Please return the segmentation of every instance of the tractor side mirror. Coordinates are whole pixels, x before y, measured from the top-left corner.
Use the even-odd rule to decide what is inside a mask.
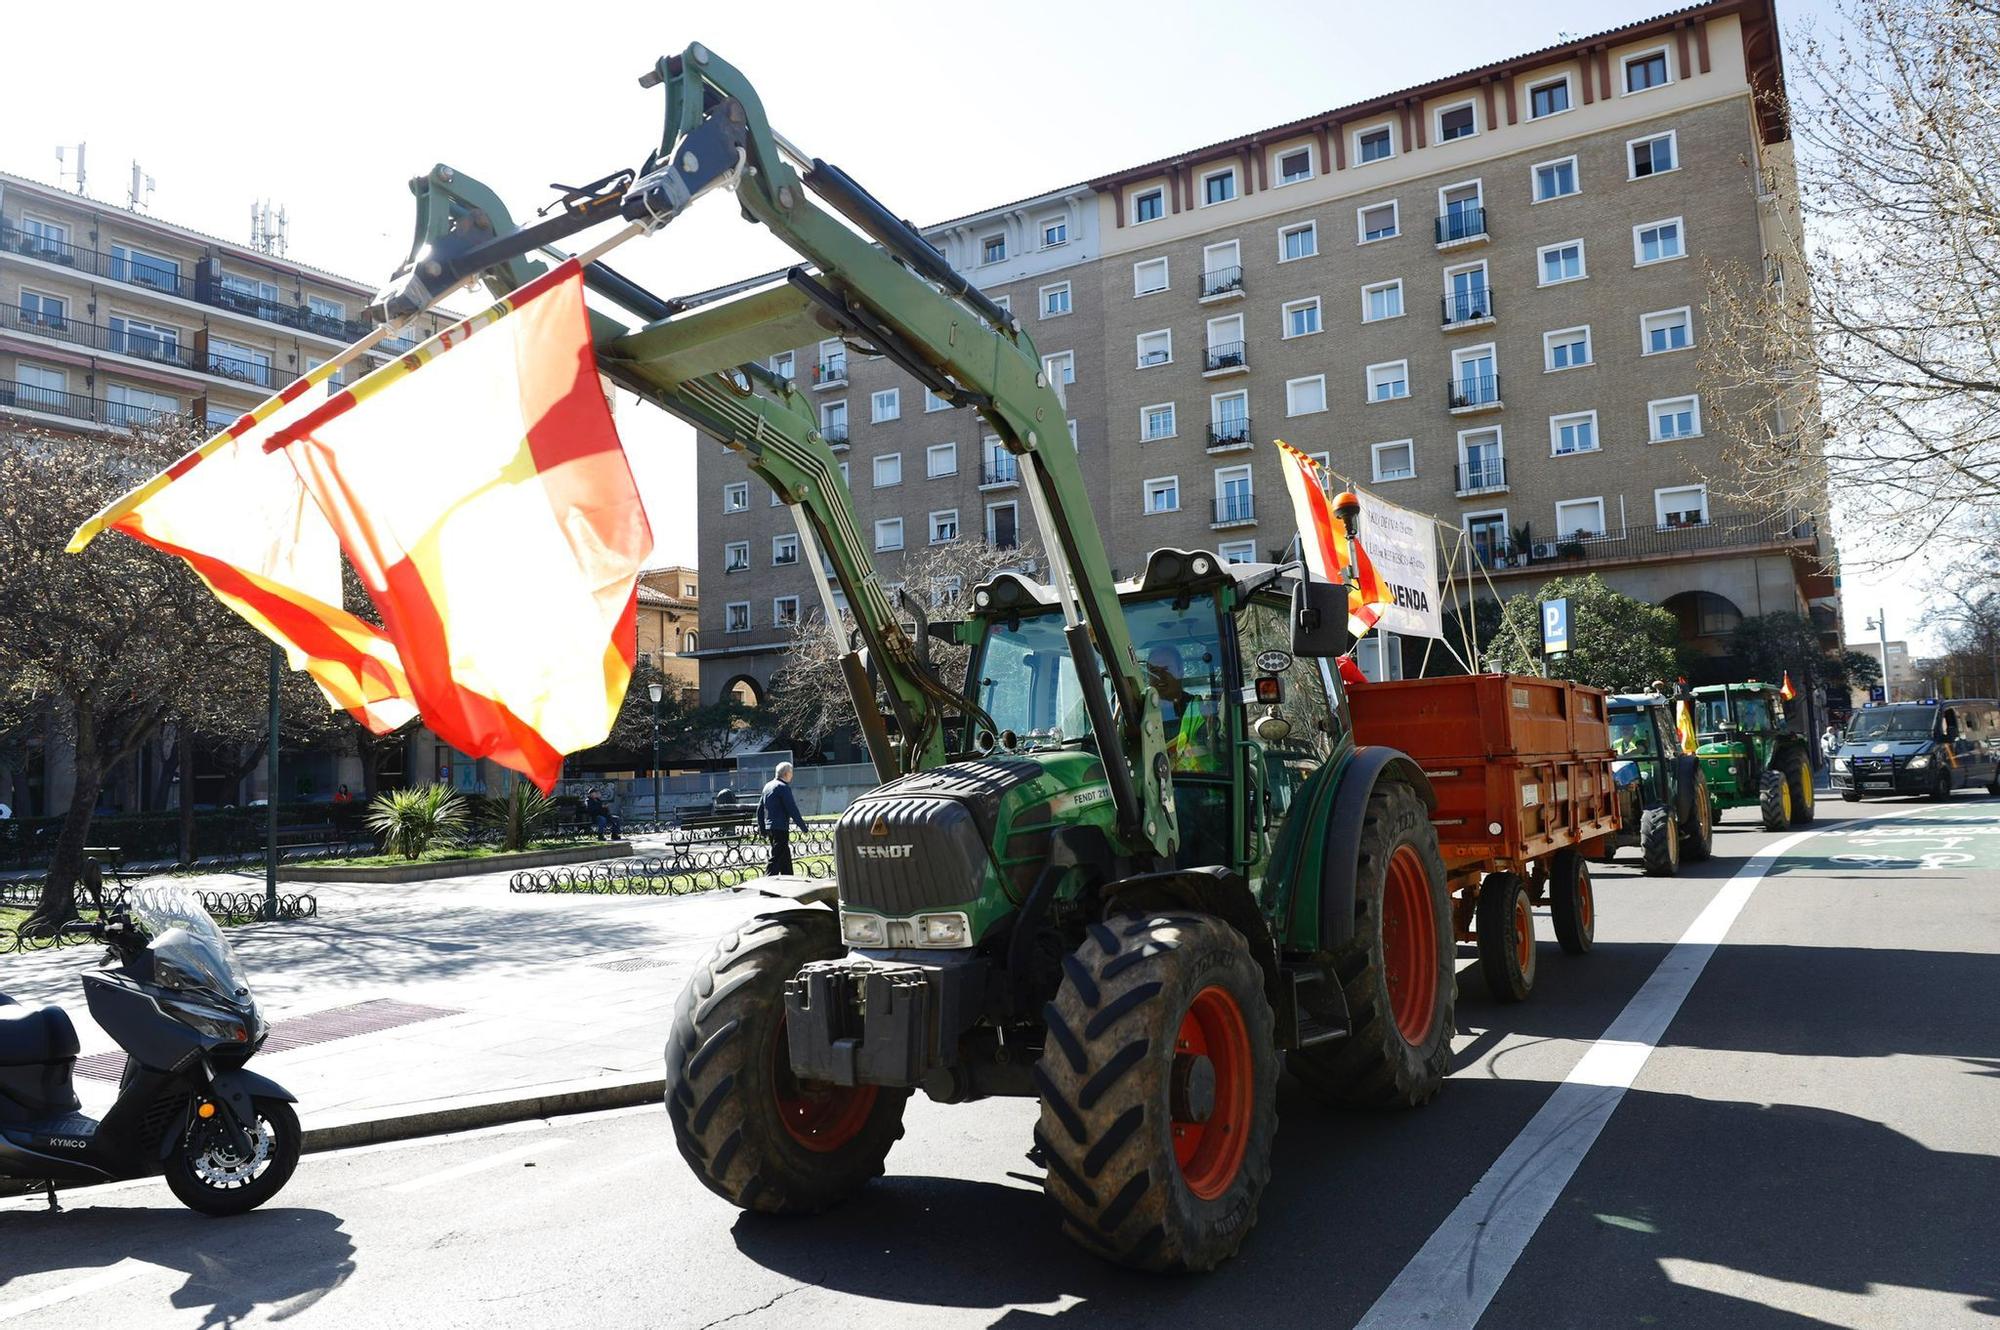
[[[1291,651],[1296,657],[1329,658],[1343,655],[1352,648],[1354,639],[1348,627],[1348,589],[1344,584],[1316,581],[1308,575],[1302,577],[1293,589],[1290,616]]]

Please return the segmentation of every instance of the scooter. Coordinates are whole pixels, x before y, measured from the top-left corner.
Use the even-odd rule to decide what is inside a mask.
[[[121,905],[100,912],[99,922],[67,927],[108,945],[104,965],[82,976],[90,1013],[128,1055],[116,1100],[100,1121],[83,1114],[71,1080],[80,1045],[70,1017],[60,1007],[25,1008],[0,992],[0,1177],[41,1182],[55,1210],[57,1184],[86,1184],[163,1174],[174,1195],[189,1208],[211,1215],[243,1214],[271,1199],[291,1178],[302,1148],[294,1095],[244,1066],[270,1032],[227,940],[193,893],[173,886],[132,888]]]

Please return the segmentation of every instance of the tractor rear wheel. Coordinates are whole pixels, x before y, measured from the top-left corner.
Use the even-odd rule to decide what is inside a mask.
[[[1804,751],[1793,751],[1785,761],[1791,802],[1791,826],[1798,827],[1812,823],[1815,816],[1815,797],[1813,773]]]
[[[1679,828],[1680,844],[1680,856],[1683,862],[1694,863],[1705,862],[1712,857],[1715,815],[1711,794],[1699,764],[1695,764],[1692,806],[1693,820]]]
[[[1645,873],[1652,876],[1676,876],[1680,870],[1681,848],[1679,831],[1671,807],[1661,806],[1648,809],[1642,815],[1640,830],[1640,845]]]
[[[886,1154],[903,1133],[902,1119],[909,1089],[871,1086],[845,1087],[798,1079],[792,1071],[785,1029],[784,985],[808,962],[842,956],[835,915],[823,906],[759,914],[722,939],[698,967],[676,1004],[666,1046],[666,1108],[679,1150],[704,1186],[744,1209],[774,1214],[816,1213],[839,1202],[882,1173]]]
[[[1759,791],[1759,803],[1762,825],[1768,831],[1783,831],[1791,824],[1792,804],[1790,783],[1782,771],[1774,767],[1765,770],[1760,780]]]
[[[1526,886],[1521,877],[1509,871],[1488,874],[1480,884],[1476,907],[1477,951],[1485,983],[1494,1000],[1504,1003],[1522,1002],[1533,990],[1536,967],[1535,939],[1533,915]]]
[[[1263,975],[1243,937],[1225,922],[1202,914],[1118,915],[1090,927],[1086,943],[1063,961],[1064,981],[1044,1012],[1048,1037],[1034,1076],[1043,1105],[1035,1139],[1047,1167],[1046,1191],[1063,1211],[1066,1229],[1080,1244],[1117,1262],[1148,1270],[1208,1270],[1235,1253],[1254,1222],[1260,1195],[1269,1179],[1279,1058]]]
[[[1594,896],[1587,863],[1576,848],[1570,847],[1556,852],[1550,859],[1547,891],[1557,939],[1564,952],[1573,955],[1588,954],[1594,942]]]
[[[1287,1066],[1310,1091],[1335,1103],[1401,1108],[1425,1103],[1439,1091],[1450,1062],[1456,991],[1456,956],[1449,895],[1436,833],[1421,797],[1409,785],[1390,781],[1371,793],[1359,841],[1353,934],[1330,962],[1330,978],[1342,985],[1351,1027],[1348,1037],[1287,1054]]]

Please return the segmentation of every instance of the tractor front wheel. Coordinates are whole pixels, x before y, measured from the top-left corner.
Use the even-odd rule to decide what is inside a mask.
[[[1787,761],[1786,766],[1791,804],[1791,826],[1798,827],[1812,823],[1815,816],[1815,794],[1813,773],[1804,752],[1794,752]]]
[[[1486,986],[1495,1000],[1506,1004],[1525,1000],[1533,990],[1536,967],[1536,947],[1532,909],[1525,883],[1519,875],[1507,871],[1488,874],[1480,884],[1476,907],[1477,951]]]
[[[1235,1253],[1254,1222],[1259,1199],[1270,1176],[1278,1057],[1263,975],[1241,935],[1219,919],[1201,914],[1118,915],[1090,927],[1086,943],[1063,961],[1064,981],[1044,1012],[1048,1037],[1034,1076],[1043,1106],[1035,1138],[1048,1171],[1045,1189],[1063,1212],[1066,1230],[1083,1246],[1122,1264],[1149,1270],[1208,1270]]]
[[[1790,827],[1792,815],[1792,797],[1790,783],[1782,770],[1774,767],[1765,770],[1760,780],[1759,791],[1759,803],[1762,825],[1767,831],[1780,831]]]
[[[1705,776],[1696,763],[1693,780],[1692,823],[1680,827],[1680,857],[1685,863],[1700,863],[1710,859],[1713,851],[1714,825],[1714,811],[1711,794]]]
[[[1640,828],[1640,842],[1644,871],[1650,876],[1676,876],[1680,870],[1681,846],[1679,831],[1671,807],[1661,806],[1647,809],[1642,816]]]
[[[760,914],[721,939],[695,972],[676,1004],[665,1049],[666,1108],[679,1150],[704,1186],[744,1209],[774,1214],[812,1214],[836,1204],[882,1173],[886,1154],[903,1133],[902,1120],[909,1089],[871,1086],[845,1087],[799,1079],[792,1071],[785,1028],[784,986],[808,962],[842,956],[835,915],[823,906]]]

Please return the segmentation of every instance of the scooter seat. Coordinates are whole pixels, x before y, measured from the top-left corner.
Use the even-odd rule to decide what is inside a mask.
[[[0,1009],[0,1065],[15,1066],[35,1065],[75,1058],[79,1051],[79,1040],[70,1017],[59,1007],[26,1008],[10,1002]]]

